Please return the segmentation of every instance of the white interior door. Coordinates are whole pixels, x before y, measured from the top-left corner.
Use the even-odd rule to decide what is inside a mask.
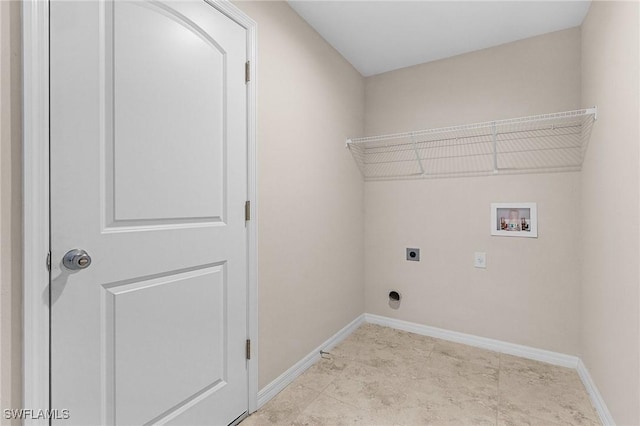
[[[245,64],[246,60],[246,30],[204,1],[53,1],[50,8],[51,216],[51,402],[53,408],[70,410],[65,425],[228,424],[247,411],[247,247],[244,208],[247,195],[247,153]],[[71,249],[85,249],[92,261],[76,256],[76,271],[64,265],[63,258]]]

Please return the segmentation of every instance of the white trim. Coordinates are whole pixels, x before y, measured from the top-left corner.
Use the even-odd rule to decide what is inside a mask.
[[[577,368],[579,359],[578,357],[506,342],[443,329],[372,314],[365,314],[365,321],[371,323],[432,337],[507,354],[569,368]]]
[[[607,407],[605,402],[598,390],[585,365],[581,359],[578,360],[577,371],[581,380],[585,387],[598,414],[603,425],[610,426],[616,426],[613,418]]]
[[[258,408],[262,407],[305,371],[318,361],[320,357],[319,350],[329,350],[338,344],[347,337],[364,322],[374,324],[472,346],[564,367],[576,369],[579,376],[587,391],[603,425],[608,426],[615,426],[615,423],[604,401],[583,362],[578,357],[506,342],[448,330],[372,314],[365,313],[357,318],[262,389],[258,394]]]
[[[49,84],[48,30],[49,2],[34,0],[24,0],[23,5],[23,160],[24,167],[23,184],[24,199],[23,230],[23,407],[35,409],[49,409],[49,310],[48,295],[49,273],[46,266],[46,260],[49,249]],[[48,420],[23,419],[24,425],[48,425]]]
[[[377,315],[371,314],[364,314],[365,322],[389,327],[414,333],[481,348],[564,367],[576,369],[579,376],[586,389],[602,423],[606,425],[616,426],[613,418],[582,360],[578,357],[506,342],[498,340],[461,333]]]
[[[248,415],[258,409],[258,357],[259,340],[258,329],[258,250],[258,187],[257,183],[258,175],[257,144],[257,24],[251,19],[247,26],[248,57],[250,62],[250,74],[252,78],[248,85],[248,101],[247,105],[248,119],[248,197],[251,202],[251,219],[248,224],[249,240],[248,250],[249,268],[248,333],[251,340],[253,353],[248,365],[249,387],[249,394]]]
[[[24,196],[23,275],[23,322],[23,407],[35,409],[49,409],[49,316],[48,293],[49,273],[46,267],[46,258],[49,248],[49,23],[49,2],[40,0],[23,0],[23,83],[24,97],[23,126]],[[251,220],[247,223],[248,243],[248,336],[252,341],[252,359],[248,361],[248,408],[249,414],[257,409],[258,389],[258,321],[257,304],[258,294],[257,271],[257,169],[256,128],[257,89],[256,85],[257,57],[257,23],[227,0],[211,0],[212,5],[247,30],[247,58],[250,62],[252,79],[247,86],[247,156],[248,177],[247,196],[252,205]],[[47,420],[25,419],[24,425],[47,425]]]
[[[247,197],[251,202],[250,221],[247,222],[248,242],[248,298],[247,303],[248,315],[247,320],[248,326],[247,335],[251,342],[251,359],[247,361],[248,375],[248,415],[258,409],[258,273],[258,255],[257,244],[258,226],[257,147],[257,55],[257,23],[236,6],[229,1],[213,0],[206,0],[220,11],[247,30],[247,59],[250,63],[250,80],[247,84],[247,127],[248,151],[247,164],[248,176]]]
[[[263,406],[320,359],[320,350],[330,350],[346,338],[362,324],[365,320],[365,314],[359,316],[349,324],[316,348],[290,368],[258,392],[258,409]]]

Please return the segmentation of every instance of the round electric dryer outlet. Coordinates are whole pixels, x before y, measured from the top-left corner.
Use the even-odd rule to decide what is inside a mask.
[[[406,260],[411,261],[420,261],[420,249],[418,248],[407,248],[406,251]]]

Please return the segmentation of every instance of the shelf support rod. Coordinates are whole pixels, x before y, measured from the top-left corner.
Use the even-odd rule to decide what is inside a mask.
[[[498,173],[497,151],[497,132],[495,120],[492,124],[492,131],[493,153],[493,171],[494,173]]]
[[[411,138],[413,146],[417,161],[421,171],[421,174],[424,175],[425,171],[419,155],[419,153],[417,149],[417,144],[415,138],[415,134],[411,132]]]

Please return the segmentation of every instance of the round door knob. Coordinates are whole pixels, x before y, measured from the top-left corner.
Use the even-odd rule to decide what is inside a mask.
[[[67,269],[71,270],[75,270],[86,269],[91,263],[91,258],[88,253],[84,250],[80,249],[73,249],[66,253],[63,259],[63,264]]]

